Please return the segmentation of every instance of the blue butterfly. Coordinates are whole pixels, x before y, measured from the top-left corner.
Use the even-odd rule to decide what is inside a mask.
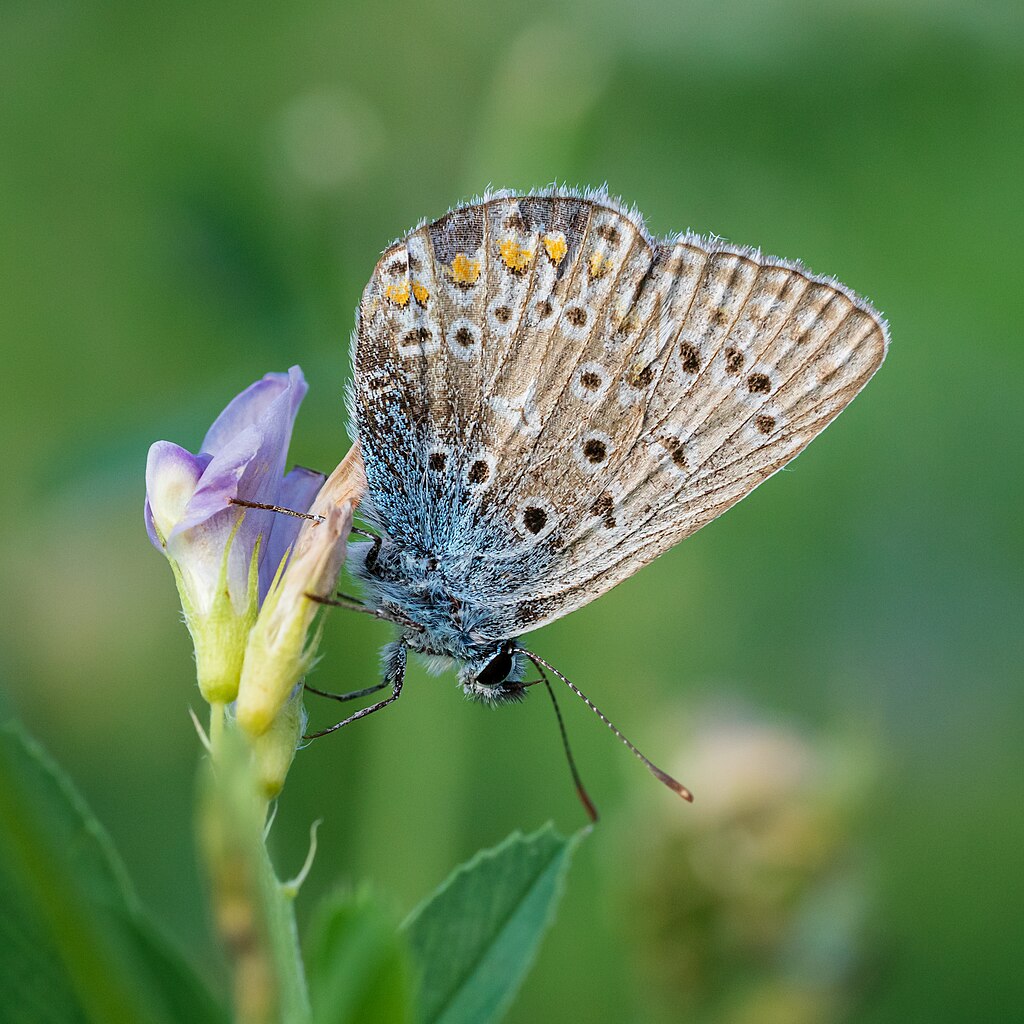
[[[384,252],[361,299],[354,339],[350,415],[369,485],[360,511],[374,530],[373,542],[353,545],[350,566],[375,614],[399,623],[398,638],[386,648],[384,680],[359,696],[392,685],[392,695],[333,728],[387,706],[400,695],[409,650],[438,668],[455,665],[465,694],[493,705],[523,698],[527,663],[552,671],[597,711],[574,685],[521,643],[520,637],[586,604],[725,511],[798,454],[855,396],[880,366],[887,347],[887,325],[871,307],[834,280],[815,276],[799,265],[688,234],[658,241],[647,233],[639,216],[606,196],[555,189],[525,196],[495,193],[420,226]],[[688,793],[629,745],[657,776],[687,797]]]

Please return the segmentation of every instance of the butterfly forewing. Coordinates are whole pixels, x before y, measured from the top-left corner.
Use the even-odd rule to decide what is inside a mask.
[[[384,254],[363,297],[355,345],[355,411],[375,510],[389,533],[452,562],[452,587],[492,609],[491,634],[511,637],[555,619],[599,595],[720,514],[790,460],[848,404],[883,361],[887,341],[885,325],[872,308],[832,280],[815,277],[798,265],[688,235],[660,243],[648,237],[639,218],[602,197],[555,192],[527,197],[496,195],[418,229]]]

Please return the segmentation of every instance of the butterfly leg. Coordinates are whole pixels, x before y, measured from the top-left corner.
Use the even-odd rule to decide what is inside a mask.
[[[341,722],[322,730],[304,735],[304,739],[309,740],[332,733],[357,720],[378,711],[397,700],[402,692],[406,663],[406,646],[400,642],[389,646],[388,667],[382,684],[346,695],[323,694],[327,696],[335,696],[339,699],[343,700],[369,694],[382,688],[390,682],[392,686],[392,692],[390,696],[368,707],[361,709]]]
[[[339,592],[335,597],[327,597],[309,593],[305,594],[309,599],[326,606],[343,608],[347,610],[373,615],[379,618],[383,617],[382,611],[365,604],[356,597]]]
[[[419,630],[424,629],[421,625],[413,621],[396,609],[392,608],[377,608],[363,603],[360,599],[340,592],[333,599],[307,592],[306,597],[320,604],[332,607],[339,607],[347,610],[371,615],[380,620]]]
[[[389,684],[390,680],[387,677],[380,682],[369,687],[354,691],[342,694],[338,694],[320,690],[306,683],[304,685],[305,690],[320,696],[342,702],[361,698],[377,692],[385,687]]]

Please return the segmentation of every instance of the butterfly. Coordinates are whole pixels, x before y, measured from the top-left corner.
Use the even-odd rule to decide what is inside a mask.
[[[523,698],[527,663],[567,678],[522,644],[521,637],[591,602],[728,509],[797,455],[861,390],[883,361],[888,341],[886,323],[872,307],[836,281],[750,249],[688,234],[660,240],[649,235],[638,213],[604,194],[552,189],[526,195],[495,192],[419,226],[384,252],[361,298],[352,351],[354,379],[347,400],[369,487],[360,510],[375,539],[351,546],[350,566],[377,615],[399,623],[399,637],[384,650],[384,681],[361,695],[391,684],[392,695],[339,725],[389,704],[400,695],[408,650],[424,655],[435,668],[455,665],[465,694],[492,705]],[[659,777],[665,775],[628,744]]]

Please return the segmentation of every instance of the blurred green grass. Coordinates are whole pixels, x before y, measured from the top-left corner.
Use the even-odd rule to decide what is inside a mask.
[[[789,469],[715,524],[588,609],[543,631],[535,643],[643,746],[665,716],[722,689],[808,727],[841,726],[872,737],[881,777],[861,840],[875,863],[880,924],[879,973],[857,1018],[865,1021],[1007,1019],[1020,1004],[1022,702],[1021,347],[1015,243],[1022,233],[1024,18],[1017,4],[849,3],[840,11],[806,2],[524,4],[520,7],[302,2],[259,9],[240,3],[151,5],[15,0],[0,11],[0,277],[3,281],[5,506],[0,672],[10,704],[71,771],[122,848],[142,895],[202,957],[209,948],[187,831],[197,747],[184,708],[199,704],[169,571],[147,544],[141,518],[145,448],[160,436],[194,447],[227,398],[262,373],[300,362],[312,385],[295,434],[294,460],[329,470],[347,449],[341,397],[354,304],[380,250],[404,229],[488,185],[602,184],[640,207],[657,233],[690,227],[802,260],[870,296],[892,321],[891,357],[862,397]],[[282,874],[301,862],[309,819],[326,817],[309,895],[343,878],[373,877],[405,909],[477,847],[552,816],[567,830],[580,822],[548,709],[538,700],[498,714],[464,704],[451,682],[414,670],[406,698],[383,716],[299,756],[274,832]],[[652,782],[581,707],[565,708],[587,781],[607,820],[577,860],[564,913],[510,1019],[545,1019],[559,1006],[593,1022],[645,1019],[613,880],[643,864],[644,835],[613,838]],[[355,687],[374,677],[382,626],[339,615],[329,618],[318,685]],[[652,814],[685,814],[668,794]]]

